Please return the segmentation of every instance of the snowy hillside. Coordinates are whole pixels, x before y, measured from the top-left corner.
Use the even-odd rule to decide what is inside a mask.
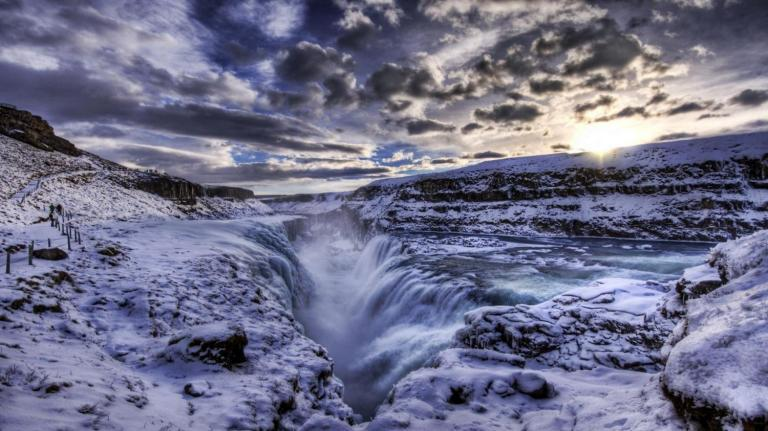
[[[322,347],[305,337],[291,313],[291,303],[302,300],[312,285],[298,264],[280,226],[280,219],[225,221],[156,220],[149,222],[116,222],[107,227],[84,226],[88,237],[65,261],[53,263],[37,260],[34,266],[19,264],[11,275],[0,274],[0,404],[0,422],[2,430],[117,429],[295,429],[315,413],[326,413],[346,421],[352,411],[340,401],[342,386],[332,373],[333,365]],[[36,226],[11,229],[3,227],[5,245],[12,239],[51,236],[50,227]]]
[[[32,222],[41,216],[47,216],[47,207],[51,204],[62,204],[80,220],[95,221],[124,220],[152,217],[199,218],[225,217],[267,214],[272,212],[269,208],[254,199],[242,201],[208,197],[194,198],[194,203],[178,199],[169,199],[157,194],[142,190],[143,184],[152,185],[154,181],[188,184],[183,180],[131,170],[86,153],[76,156],[69,155],[54,151],[45,151],[0,134],[0,179],[0,198],[8,201],[0,207],[0,224],[24,224]]]
[[[352,209],[365,224],[379,231],[444,231],[503,234],[529,236],[598,236],[709,240],[723,240],[768,227],[768,133],[748,134],[670,142],[617,149],[602,155],[589,153],[552,155],[499,160],[441,173],[376,181],[355,191],[337,206]],[[319,199],[310,200],[306,198],[292,202],[287,198],[266,202],[277,211],[287,213],[318,213]]]

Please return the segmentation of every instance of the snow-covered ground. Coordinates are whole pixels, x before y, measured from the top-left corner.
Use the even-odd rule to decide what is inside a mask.
[[[296,429],[313,413],[329,414],[346,421],[352,410],[341,402],[342,385],[333,375],[331,362],[323,348],[303,335],[303,328],[292,318],[292,304],[303,299],[311,285],[285,238],[279,217],[261,219],[219,221],[161,220],[138,222],[116,222],[104,227],[89,226],[84,243],[71,252],[69,258],[54,264],[36,259],[33,266],[16,264],[11,275],[0,274],[0,405],[0,422],[2,430],[119,429]],[[5,239],[47,234],[38,225],[31,229],[2,227]]]

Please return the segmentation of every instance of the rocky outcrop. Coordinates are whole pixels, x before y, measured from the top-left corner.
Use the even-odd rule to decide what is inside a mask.
[[[665,292],[664,287],[655,283],[626,280],[608,280],[584,288],[572,290],[541,304],[480,308],[464,315],[466,326],[458,331],[455,338],[457,347],[489,349],[500,352],[515,354],[548,366],[571,370],[592,369],[599,366],[640,371],[659,371],[661,362],[659,350],[673,329],[673,321],[664,318],[655,311],[656,304]]]
[[[768,365],[763,348],[768,342],[768,231],[761,231],[750,236],[718,245],[712,252],[710,263],[712,269],[707,277],[688,277],[696,281],[682,291],[687,297],[684,316],[666,348],[669,352],[663,374],[663,388],[681,415],[698,425],[697,429],[713,430],[720,429],[736,429],[755,430],[764,429],[768,423]],[[695,286],[708,279],[707,293],[696,295],[686,294]],[[713,288],[718,272],[723,286]],[[702,268],[693,272],[701,274],[706,273]]]
[[[55,135],[54,130],[49,123],[39,116],[34,115],[27,111],[21,110],[5,105],[0,105],[0,133],[26,143],[47,151],[55,151],[74,156],[79,156],[82,152],[67,140]]]
[[[180,203],[194,205],[198,198],[205,195],[205,187],[180,178],[165,175],[150,173],[142,173],[137,176],[134,182],[136,188],[143,191],[157,195],[166,199],[172,200]]]
[[[204,187],[204,192],[207,197],[218,197],[227,199],[240,200],[242,201],[255,198],[253,191],[237,187],[225,186],[212,186],[208,185]]]

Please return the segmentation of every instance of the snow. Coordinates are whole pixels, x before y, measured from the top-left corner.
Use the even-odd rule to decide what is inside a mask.
[[[266,202],[278,212],[305,214],[320,214],[342,208],[355,213],[372,230],[380,232],[405,231],[434,231],[525,236],[588,236],[711,241],[720,241],[768,228],[768,189],[764,186],[768,177],[768,133],[760,132],[620,148],[603,155],[589,153],[549,155],[496,160],[450,171],[375,181],[329,204],[322,196],[301,195]]]
[[[11,274],[0,273],[0,423],[3,429],[110,429],[206,430],[211,429],[362,430],[595,429],[670,430],[695,429],[702,424],[734,428],[761,425],[768,416],[768,365],[764,352],[768,337],[768,230],[718,245],[712,251],[709,264],[688,268],[677,282],[657,282],[606,276],[533,305],[487,306],[468,311],[450,346],[396,383],[372,421],[362,424],[342,399],[343,387],[327,349],[307,337],[292,311],[320,295],[288,239],[284,224],[296,217],[276,214],[259,201],[236,202],[203,198],[192,208],[125,186],[135,173],[88,155],[77,157],[45,152],[0,135],[0,176],[0,246],[15,248]],[[382,235],[371,240],[352,277],[375,286],[374,295],[357,291],[366,309],[376,310],[382,299],[397,300],[398,314],[391,308],[375,314],[382,329],[371,345],[402,345],[415,351],[441,341],[455,326],[435,327],[423,324],[436,303],[449,315],[463,312],[464,282],[483,274],[433,275],[414,265],[408,253],[428,254],[436,259],[498,253],[498,262],[513,262],[503,251],[526,250],[525,260],[534,262],[559,248],[487,237],[399,241]],[[489,162],[439,176],[472,175],[501,169],[516,172],[595,166],[632,169],[642,163],[652,168],[765,155],[766,133],[618,149],[599,161],[588,155],[563,155]],[[581,198],[550,198],[513,206],[469,206],[470,213],[439,209],[427,202],[397,202],[393,195],[381,194],[359,204],[368,215],[396,208],[408,216],[435,217],[445,223],[498,223],[500,215],[518,211],[531,215],[550,204],[554,215]],[[67,260],[27,262],[23,246],[32,242],[66,248],[66,238],[43,221],[50,202],[60,202],[73,214],[83,234],[83,244],[72,244]],[[683,205],[712,195],[707,192],[683,198],[644,194],[642,201],[626,194],[592,197],[596,205],[611,205],[627,214],[644,209],[649,215],[673,202]],[[284,202],[280,212],[319,214],[349,205],[354,194],[332,194],[323,199],[311,197],[304,206]],[[716,196],[765,202],[764,189],[721,193]],[[737,211],[742,220],[764,222],[765,215],[753,207]],[[348,238],[336,238],[330,247],[340,253],[357,245]],[[580,257],[596,253],[595,247],[559,247]],[[724,161],[725,177],[699,172],[704,180],[729,178],[733,166]],[[401,187],[415,178],[380,181],[377,186]],[[654,245],[642,242],[631,250],[655,256]],[[380,219],[394,228],[414,227],[419,223]],[[600,211],[582,208],[580,215],[594,219]],[[689,172],[679,178],[681,184],[696,182]],[[521,226],[519,232],[534,233],[530,226]]]
[[[2,335],[0,376],[7,384],[0,392],[0,422],[12,429],[53,429],[70,428],[136,429],[148,426],[153,429],[271,428],[274,423],[293,430],[315,413],[329,414],[343,420],[351,419],[351,410],[341,402],[341,383],[332,376],[332,365],[323,348],[302,335],[303,329],[291,315],[291,304],[302,299],[311,286],[285,238],[279,218],[235,220],[154,220],[142,222],[115,222],[107,226],[90,225],[85,246],[72,251],[70,258],[62,262],[19,266],[11,275],[1,275]],[[226,339],[239,331],[246,335],[245,362],[223,363],[207,341]],[[97,253],[109,245],[120,252],[113,257]],[[55,271],[65,271],[73,280],[56,282]],[[19,236],[24,228],[3,229]],[[58,385],[57,392],[45,393],[51,385]]]
[[[752,420],[768,417],[768,359],[765,355],[765,348],[768,344],[768,259],[768,231],[762,231],[747,237],[718,245],[712,252],[712,265],[727,277],[728,283],[706,295],[688,301],[685,319],[681,324],[685,335],[672,346],[664,373],[666,385],[670,391],[688,402],[722,411],[727,420]]]

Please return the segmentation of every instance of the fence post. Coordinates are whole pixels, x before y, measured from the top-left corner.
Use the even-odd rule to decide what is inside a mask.
[[[10,252],[6,249],[6,274],[10,274],[11,256]]]
[[[71,251],[70,235],[67,232],[67,246],[69,251]]]
[[[51,241],[49,237],[48,240],[48,248],[51,248]]]
[[[31,241],[29,247],[28,260],[28,264],[31,265],[33,264],[33,259],[34,245],[34,241],[35,240]]]

